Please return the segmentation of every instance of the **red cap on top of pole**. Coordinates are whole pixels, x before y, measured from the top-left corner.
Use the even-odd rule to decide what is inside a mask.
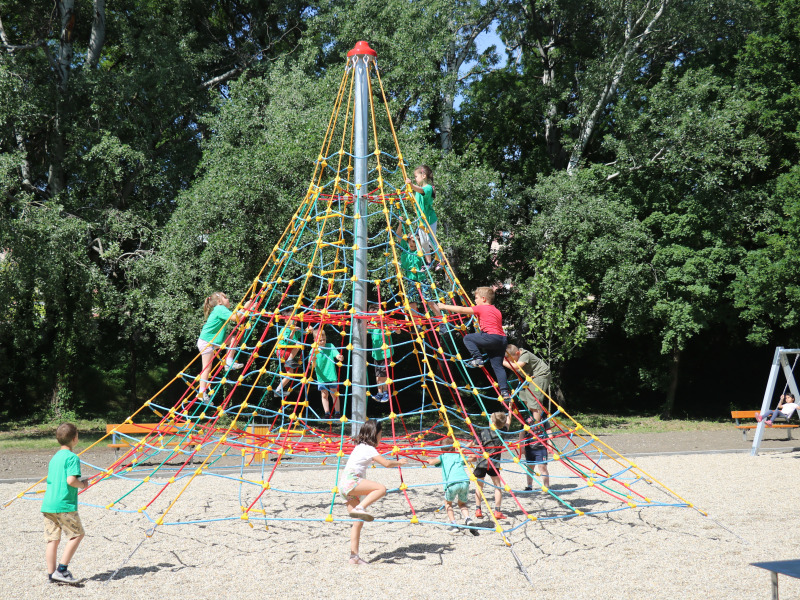
[[[376,51],[372,49],[366,41],[359,41],[352,50],[347,53],[347,56],[350,57],[356,55],[370,55],[374,57],[378,57]]]

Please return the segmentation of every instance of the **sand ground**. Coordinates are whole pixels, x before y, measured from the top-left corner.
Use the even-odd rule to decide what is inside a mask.
[[[77,588],[47,583],[44,569],[42,524],[37,500],[19,499],[0,512],[0,524],[10,541],[0,557],[0,598],[150,598],[167,594],[190,598],[236,598],[248,596],[295,598],[471,598],[484,597],[576,599],[701,598],[751,599],[771,597],[769,572],[750,566],[751,562],[800,558],[800,528],[796,524],[796,504],[800,489],[800,454],[788,440],[781,452],[765,452],[754,458],[745,452],[641,455],[634,460],[639,467],[703,511],[665,506],[630,508],[595,490],[569,491],[570,480],[554,466],[554,487],[571,492],[563,497],[580,510],[598,515],[550,519],[567,513],[558,499],[539,493],[520,497],[520,506],[505,497],[509,547],[485,518],[477,538],[463,531],[454,536],[443,527],[438,469],[410,469],[404,477],[412,486],[408,500],[395,490],[373,507],[378,521],[364,525],[360,554],[371,564],[359,567],[347,565],[350,523],[340,500],[333,502],[333,523],[322,521],[331,509],[331,492],[294,493],[331,488],[335,472],[329,469],[281,470],[262,499],[270,527],[255,512],[250,524],[238,518],[241,504],[249,503],[261,488],[241,487],[235,480],[203,475],[194,480],[167,515],[166,522],[203,521],[192,524],[164,524],[147,537],[152,524],[135,509],[152,499],[164,482],[152,481],[132,491],[135,482],[112,479],[89,491],[80,510],[88,534],[71,565],[72,572],[87,579]],[[660,486],[642,481],[633,487],[656,503],[675,502]],[[183,483],[179,480],[147,509],[155,517],[162,513]],[[800,598],[800,580],[780,576],[781,598]],[[399,483],[396,470],[373,469],[369,476],[396,490]],[[26,485],[0,482],[0,500],[13,499]],[[129,492],[116,506],[133,512],[108,511],[103,506]],[[408,524],[412,505],[422,524]],[[543,519],[530,522],[521,509]]]

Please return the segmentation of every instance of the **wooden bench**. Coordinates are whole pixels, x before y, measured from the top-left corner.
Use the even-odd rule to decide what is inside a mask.
[[[758,426],[754,415],[761,411],[755,410],[741,410],[737,411],[731,411],[731,416],[735,421],[736,428],[742,430],[743,440],[747,442],[747,430],[754,429]],[[765,427],[787,429],[788,438],[792,440],[792,429],[800,427],[800,425],[790,423],[784,419],[779,422],[767,426],[765,422]],[[740,419],[750,419],[754,421],[753,423],[740,423]]]
[[[119,434],[140,436],[144,437],[155,432],[157,435],[151,437],[148,441],[149,445],[158,448],[163,448],[179,446],[188,446],[192,444],[191,440],[183,438],[185,433],[177,427],[157,424],[159,423],[142,423],[140,424],[128,423],[122,424],[107,424],[106,429],[106,433],[111,435],[111,441],[108,445],[109,448],[115,448],[115,453],[121,448],[130,448],[137,445]],[[164,442],[163,436],[182,436],[175,441]]]

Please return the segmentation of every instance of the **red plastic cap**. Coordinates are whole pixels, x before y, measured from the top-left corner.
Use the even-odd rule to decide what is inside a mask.
[[[356,55],[370,55],[374,57],[378,57],[376,51],[372,49],[366,41],[359,41],[352,50],[348,52],[347,56],[350,57]]]

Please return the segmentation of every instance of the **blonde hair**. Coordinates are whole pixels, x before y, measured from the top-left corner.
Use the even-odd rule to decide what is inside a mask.
[[[494,303],[495,296],[495,292],[493,288],[489,287],[480,287],[475,290],[474,294],[483,298],[490,304]]]
[[[214,292],[209,296],[205,299],[203,308],[205,318],[207,319],[212,310],[218,305],[222,303],[223,298],[227,299],[227,296],[222,292]]]

